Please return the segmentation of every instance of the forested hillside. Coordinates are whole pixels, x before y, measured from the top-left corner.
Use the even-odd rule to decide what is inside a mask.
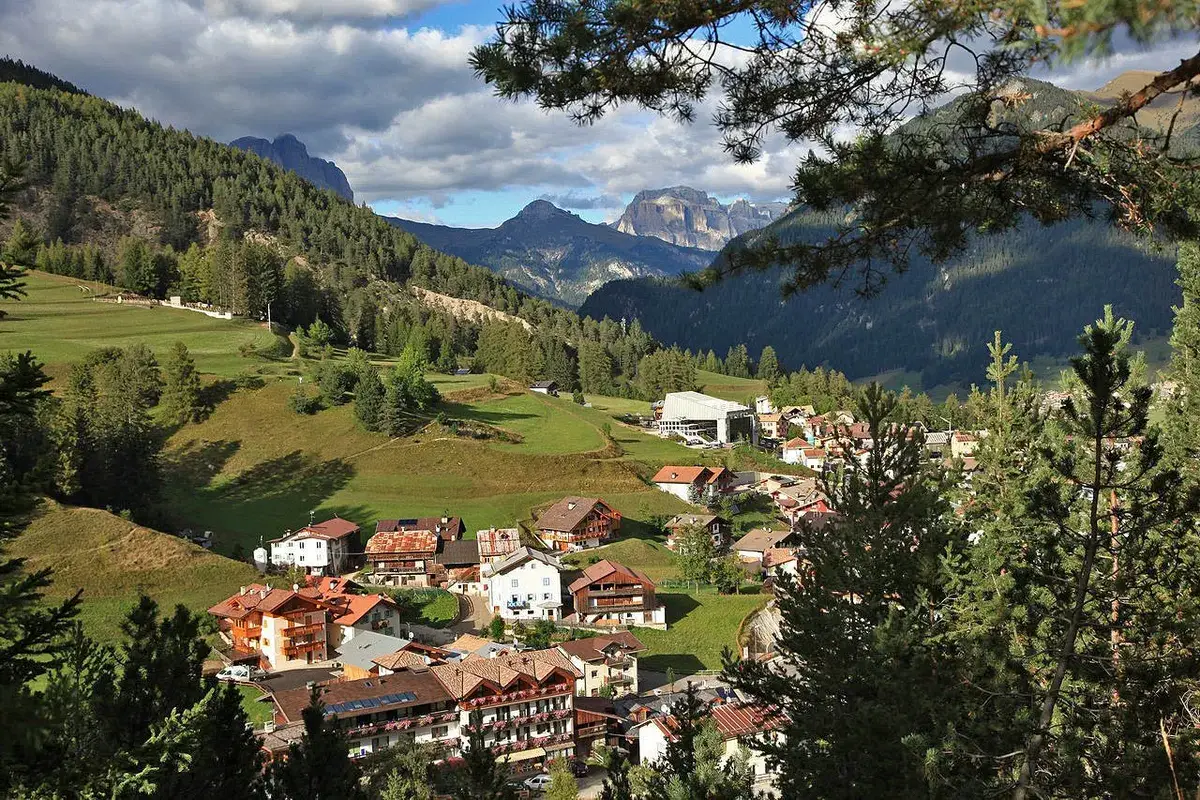
[[[883,292],[869,300],[856,296],[851,286],[822,286],[786,300],[781,297],[779,273],[758,273],[729,278],[699,293],[661,280],[614,281],[594,293],[581,308],[580,314],[640,320],[649,332],[663,342],[720,353],[743,341],[751,352],[772,344],[785,367],[829,365],[856,379],[896,370],[920,373],[922,387],[979,383],[988,357],[984,345],[998,329],[1025,359],[1074,353],[1079,330],[1111,303],[1118,314],[1136,320],[1141,336],[1169,329],[1172,305],[1178,302],[1173,247],[1157,249],[1100,223],[1075,221],[1052,227],[1029,224],[1012,233],[975,239],[966,253],[940,266],[916,256],[907,273],[891,278]],[[802,212],[737,241],[740,245],[768,232],[782,239],[819,236],[827,228],[814,214]]]
[[[522,293],[491,271],[435,250],[365,208],[357,207],[250,153],[147,120],[136,112],[75,91],[46,73],[9,61],[0,84],[0,157],[20,163],[31,186],[16,199],[15,222],[0,230],[7,256],[12,262],[113,285],[157,298],[178,294],[185,300],[212,304],[252,318],[264,318],[269,303],[273,321],[304,327],[318,320],[332,329],[333,340],[395,355],[413,341],[428,362],[446,370],[471,364],[522,379],[552,377],[568,388],[577,384],[577,355],[587,349],[598,386],[632,392],[639,362],[658,346],[638,328],[583,320],[578,315]],[[471,322],[419,304],[409,286],[480,302],[523,319],[535,326],[533,335],[517,324]],[[487,344],[505,340],[504,349],[488,345],[477,358],[481,336]]]

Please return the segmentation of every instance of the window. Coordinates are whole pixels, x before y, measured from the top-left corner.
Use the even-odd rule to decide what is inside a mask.
[[[298,547],[303,550],[305,543],[304,541],[300,541],[299,543],[298,541]]]
[[[432,736],[436,739],[445,738],[448,734],[449,729],[448,726],[443,725],[441,726],[434,726],[432,729]]]
[[[551,598],[551,594],[547,592],[548,593],[543,593],[543,600],[548,600]]]
[[[513,588],[515,588],[519,586],[519,580],[515,578],[513,578],[511,584]]]
[[[547,586],[551,585],[551,577],[547,576],[542,578],[542,585]]]
[[[596,678],[598,677],[598,670],[591,670],[591,678],[595,679]]]
[[[319,549],[321,548],[323,544],[322,541],[319,540],[315,542],[315,547]]]
[[[527,599],[528,601],[532,601],[535,599],[535,595],[532,593],[528,593],[527,595]]]

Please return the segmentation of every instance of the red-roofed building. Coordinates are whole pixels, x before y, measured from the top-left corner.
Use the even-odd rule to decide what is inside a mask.
[[[609,625],[642,626],[666,629],[665,607],[656,600],[654,583],[641,571],[605,559],[584,569],[582,576],[570,584],[569,590],[573,597],[575,612],[572,619],[578,623],[590,625]]]
[[[348,570],[350,554],[358,549],[360,528],[356,523],[337,517],[322,522],[309,525],[295,531],[286,532],[284,536],[270,541],[270,561],[274,566],[285,567],[297,566],[310,575],[335,575]]]
[[[314,589],[276,589],[257,584],[241,587],[238,593],[208,609],[209,613],[218,618],[219,629],[231,640],[234,650],[234,660],[240,663],[254,663],[265,669],[276,669],[294,662],[312,663],[330,658],[327,634],[330,614],[327,606],[317,597]]]
[[[432,585],[431,575],[436,572],[435,559],[438,549],[439,536],[436,531],[425,529],[399,529],[391,531],[377,532],[366,544],[366,558],[371,570],[371,579],[374,584],[383,585],[424,587]]]
[[[633,633],[621,631],[616,633],[566,641],[558,646],[559,651],[568,656],[573,664],[582,674],[576,685],[576,695],[587,697],[598,697],[605,686],[613,687],[616,696],[638,693],[638,675],[637,654],[645,650],[645,646]]]
[[[622,515],[602,499],[571,496],[562,499],[548,508],[539,515],[535,526],[538,538],[547,549],[562,552],[598,547],[620,530]]]
[[[735,480],[732,472],[722,467],[688,466],[663,466],[651,480],[659,489],[675,496],[686,502],[706,503],[717,495],[728,490]]]
[[[783,735],[780,729],[785,720],[775,707],[736,702],[727,704],[714,704],[709,707],[709,714],[725,742],[725,750],[722,761],[737,757],[744,749],[749,755],[748,765],[753,772],[755,788],[770,794],[776,779],[776,768],[755,745],[764,736],[778,741]],[[667,744],[677,738],[677,722],[673,716],[657,716],[635,726],[630,732],[636,739],[641,764],[652,764],[662,759],[666,752]]]

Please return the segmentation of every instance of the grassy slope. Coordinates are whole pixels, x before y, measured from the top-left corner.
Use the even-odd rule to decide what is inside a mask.
[[[741,403],[745,403],[753,397],[766,394],[766,382],[761,380],[740,378],[701,370],[697,370],[697,381],[701,392],[717,397]]]
[[[263,327],[244,320],[229,321],[214,319],[195,312],[162,308],[143,308],[92,301],[90,294],[80,289],[81,281],[32,271],[26,282],[27,297],[18,303],[2,303],[7,316],[0,320],[0,352],[31,350],[57,374],[65,365],[78,361],[88,352],[101,346],[124,346],[140,341],[154,349],[161,359],[177,339],[187,345],[202,372],[229,377],[245,370],[255,363],[238,355],[238,347],[248,342],[257,347],[266,347],[273,338]]]
[[[26,530],[5,548],[8,555],[27,558],[29,569],[54,568],[54,582],[50,591],[51,599],[66,597],[81,589],[85,592],[81,619],[87,632],[103,642],[118,637],[120,621],[138,594],[143,591],[168,609],[178,602],[193,610],[203,610],[257,577],[253,567],[208,552],[181,539],[138,526],[101,510],[71,507],[47,502]]]
[[[765,594],[719,595],[712,588],[703,588],[698,591],[671,590],[658,592],[658,597],[667,605],[668,631],[639,628],[634,631],[649,650],[639,658],[639,664],[646,669],[665,672],[669,666],[681,676],[702,669],[721,669],[721,651],[727,646],[737,651],[736,635],[743,618],[766,603],[769,598]]]
[[[359,522],[369,532],[377,518],[449,513],[463,516],[470,531],[530,518],[530,509],[570,493],[602,496],[626,515],[625,537],[604,554],[647,571],[655,580],[677,577],[673,555],[650,537],[644,523],[650,516],[683,512],[688,506],[650,487],[639,477],[666,463],[716,462],[717,458],[619,424],[613,415],[649,411],[647,402],[592,396],[593,408],[577,407],[570,399],[523,394],[453,402],[453,393],[487,386],[488,375],[430,377],[450,399],[444,409],[449,416],[489,422],[521,436],[520,443],[484,442],[422,434],[393,441],[358,429],[350,406],[327,410],[310,417],[295,415],[285,405],[293,383],[272,381],[260,390],[239,390],[224,400],[208,420],[176,431],[167,443],[167,510],[176,526],[215,531],[217,550],[228,553],[238,544],[247,550],[307,521],[310,509],[321,515],[336,513]],[[135,553],[127,546],[152,535],[104,512],[53,507],[12,549],[63,569],[56,587],[62,594],[75,584],[87,590],[86,626],[101,638],[115,637],[119,620],[140,587],[164,602],[202,609],[254,577],[249,567],[201,552],[177,539],[158,537]],[[265,346],[269,334],[250,323],[215,320],[189,312],[92,303],[72,280],[36,274],[29,279],[29,295],[0,325],[0,349],[33,349],[57,374],[94,347],[143,341],[161,353],[176,340],[186,341],[203,373],[227,377],[250,369],[281,374],[295,364],[272,364],[236,355],[237,346],[250,339]],[[690,593],[674,593],[672,615],[682,617],[682,626],[654,639],[652,653],[669,659],[683,648],[697,623],[712,641],[730,645],[740,619],[733,611],[702,612],[712,623],[695,622],[695,608],[719,605],[686,599]],[[759,382],[701,373],[702,383],[716,394],[742,400],[759,391]],[[622,453],[604,452],[606,423]],[[90,554],[100,547],[105,553],[97,570]],[[174,551],[200,553],[195,562]],[[713,653],[705,651],[700,660],[713,664]]]

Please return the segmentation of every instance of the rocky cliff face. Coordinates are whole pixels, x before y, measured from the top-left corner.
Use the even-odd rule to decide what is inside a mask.
[[[717,251],[738,235],[763,227],[782,215],[787,207],[782,203],[755,205],[741,198],[727,206],[705,193],[689,187],[681,186],[657,190],[648,190],[638,193],[614,225],[617,230],[631,235],[650,236],[681,246]]]
[[[306,146],[291,134],[284,134],[271,141],[255,137],[243,137],[230,142],[231,146],[252,152],[275,163],[307,180],[318,188],[329,189],[353,203],[354,197],[353,192],[344,173],[333,162],[309,155]]]
[[[592,292],[609,281],[628,278],[675,276],[685,271],[696,271],[708,265],[712,255],[701,250],[675,246],[654,238],[628,235],[605,225],[592,224],[542,199],[528,205],[514,217],[494,229],[464,229],[434,225],[387,217],[389,222],[408,231],[433,248],[456,255],[471,263],[486,266],[521,287],[571,306],[577,306]]]

